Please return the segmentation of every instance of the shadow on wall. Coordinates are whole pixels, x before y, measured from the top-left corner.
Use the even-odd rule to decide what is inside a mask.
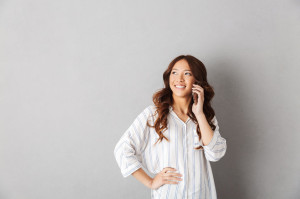
[[[248,110],[252,105],[248,103],[245,93],[245,84],[239,73],[236,69],[241,68],[239,63],[229,63],[226,58],[226,62],[218,61],[210,65],[210,70],[208,79],[214,88],[216,93],[213,99],[212,104],[215,109],[220,125],[220,132],[227,142],[227,150],[225,156],[220,161],[211,163],[214,175],[218,197],[225,199],[240,198],[247,199],[253,198],[253,194],[251,191],[251,183],[254,183],[251,178],[251,171],[255,170],[255,165],[253,161],[255,159],[256,149],[254,144],[255,140],[253,133],[255,130],[255,120],[249,120],[250,116]]]

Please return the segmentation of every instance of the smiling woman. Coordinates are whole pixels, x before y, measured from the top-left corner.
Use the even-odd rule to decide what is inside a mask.
[[[181,97],[188,96],[189,99],[190,98],[193,84],[195,81],[195,80],[194,76],[193,76],[188,63],[185,59],[182,59],[175,63],[174,67],[173,67],[170,75],[169,80],[170,87],[173,92],[173,97],[177,98],[178,100],[173,99],[176,101],[178,101]]]
[[[165,87],[154,94],[153,99],[154,105],[149,105],[140,113],[115,146],[114,154],[123,176],[126,177],[132,175],[151,190],[151,198],[217,198],[214,180],[212,170],[210,165],[210,161],[214,162],[220,160],[225,154],[227,147],[226,140],[220,135],[218,122],[210,102],[214,95],[213,88],[208,84],[206,69],[203,63],[196,58],[190,55],[182,55],[177,57],[170,63],[163,75]],[[156,175],[154,178],[149,177],[141,167]],[[194,104],[193,94],[198,96]]]

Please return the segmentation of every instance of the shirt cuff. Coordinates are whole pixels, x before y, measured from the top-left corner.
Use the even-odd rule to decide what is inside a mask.
[[[215,131],[213,134],[213,136],[209,144],[208,145],[204,145],[202,144],[204,149],[207,149],[212,150],[216,144],[219,134],[218,131]]]
[[[133,164],[126,168],[127,169],[122,170],[122,174],[125,179],[127,177],[137,170],[143,166],[138,162],[137,162]]]

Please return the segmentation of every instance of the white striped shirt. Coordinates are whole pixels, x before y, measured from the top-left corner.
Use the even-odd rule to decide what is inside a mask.
[[[146,125],[147,119],[152,126],[158,115],[157,113],[154,117],[155,105],[148,105],[137,117],[131,125],[126,131],[115,146],[114,153],[117,162],[123,176],[126,177],[132,174],[133,172],[142,167],[155,175],[166,167],[174,167],[182,176],[182,180],[177,184],[165,184],[155,190],[151,188],[151,198],[154,199],[178,199],[216,199],[217,197],[212,170],[209,161],[215,162],[223,157],[227,149],[226,140],[220,134],[216,116],[211,120],[216,126],[212,139],[208,145],[202,146],[202,138],[200,142],[196,130],[196,124],[189,118],[185,123],[178,117],[170,105],[169,109],[167,130],[162,134],[168,138],[170,142],[164,139],[155,145],[153,144],[159,139],[155,129]],[[194,147],[203,146],[203,149],[195,150]]]

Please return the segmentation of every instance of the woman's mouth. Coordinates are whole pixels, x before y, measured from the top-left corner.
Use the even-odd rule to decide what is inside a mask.
[[[175,86],[177,89],[181,89],[181,90],[186,88],[186,86],[175,85]]]

